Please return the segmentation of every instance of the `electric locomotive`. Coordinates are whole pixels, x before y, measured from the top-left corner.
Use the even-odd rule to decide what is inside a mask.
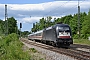
[[[57,24],[56,24],[50,27],[44,29],[35,33],[28,35],[28,38],[34,40],[38,40],[44,43],[53,45],[54,46],[59,46],[57,47],[62,46],[71,46],[69,45],[74,43],[73,42],[71,30],[70,26],[67,24],[63,24],[59,23]]]

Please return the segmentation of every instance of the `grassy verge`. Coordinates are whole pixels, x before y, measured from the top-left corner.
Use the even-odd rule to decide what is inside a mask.
[[[87,45],[90,45],[90,40],[86,39],[75,39],[73,40],[74,42],[75,43]]]
[[[34,59],[30,54],[29,52],[32,50],[33,50],[35,54],[36,50],[35,49],[31,49],[27,51],[23,51],[22,46],[23,48],[23,45],[19,40],[16,34],[12,33],[14,34],[11,34],[5,37],[1,37],[0,40],[0,60],[29,60]],[[41,60],[43,60],[42,58]],[[39,58],[39,60],[40,60],[40,59]]]
[[[45,56],[42,58],[40,57],[44,56],[38,52],[38,51],[33,48],[30,48],[29,50],[28,46],[26,50],[23,50],[27,47],[26,46],[22,44],[18,38],[18,36],[14,33],[12,34],[11,34],[5,37],[1,36],[0,37],[0,60],[45,60]],[[25,47],[24,48],[24,46],[25,46]]]

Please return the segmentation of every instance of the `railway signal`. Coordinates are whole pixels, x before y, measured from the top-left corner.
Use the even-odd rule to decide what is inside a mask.
[[[20,28],[22,28],[22,23],[20,23]]]
[[[20,23],[20,39],[21,37],[21,33],[22,23]]]

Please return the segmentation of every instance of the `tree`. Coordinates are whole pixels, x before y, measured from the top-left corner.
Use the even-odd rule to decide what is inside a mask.
[[[40,19],[39,24],[39,28],[41,31],[44,27],[45,29],[45,23],[46,25],[45,20],[43,17],[42,19]]]
[[[0,19],[0,33],[3,34],[4,34],[5,30],[5,22],[4,21]]]
[[[25,31],[21,33],[23,37],[26,37],[30,34],[32,33],[28,31]]]
[[[67,15],[66,17],[65,15],[64,23],[66,24],[70,24],[70,19],[71,21],[73,17],[71,16],[73,15]]]
[[[72,35],[75,36],[76,35],[78,30],[77,28],[78,24],[77,26],[78,17],[77,16],[79,15],[75,14],[74,14],[73,18],[70,20],[70,24],[69,24],[71,28],[72,32]]]
[[[16,31],[17,27],[17,21],[13,18],[15,17],[12,17],[7,19],[8,21],[8,32],[9,34],[14,33],[16,33],[17,29]]]
[[[52,26],[52,22],[51,21],[52,17],[50,16],[48,16],[46,20],[46,27]]]
[[[35,23],[33,23],[33,28],[30,30],[33,32],[35,32]]]
[[[58,19],[54,18],[54,24],[57,24],[58,22],[62,22],[61,19],[62,18],[56,18]]]
[[[82,37],[84,38],[88,38],[89,35],[90,37],[90,11],[89,11],[87,16],[85,16],[84,22],[82,24],[82,28],[81,33],[82,31]]]
[[[53,17],[49,16],[45,18],[41,18],[39,22],[34,24],[32,30],[32,32],[37,32],[35,31],[41,30],[48,27],[53,25],[59,22],[66,23],[64,24],[69,24],[71,28],[73,37],[76,38],[78,38],[78,14],[73,14],[75,15],[70,15],[64,16],[60,18],[54,18],[54,19],[53,23],[51,20],[52,18]],[[80,14],[80,23],[81,37],[84,38],[88,38],[86,37],[90,36],[90,26],[89,21],[90,23],[90,17],[89,19],[90,15],[90,10],[87,15],[85,12],[81,13]]]

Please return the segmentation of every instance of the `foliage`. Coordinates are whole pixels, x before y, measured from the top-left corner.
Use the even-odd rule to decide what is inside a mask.
[[[32,33],[28,31],[24,31],[22,32],[21,33],[22,37],[26,37],[30,34]]]
[[[16,33],[17,29],[17,21],[13,18],[15,17],[12,17],[7,19],[8,21],[8,32],[9,34],[14,33]]]
[[[10,17],[12,18],[8,18],[7,20],[4,20],[6,21],[0,20],[0,33],[2,34],[6,34],[7,32],[6,31],[6,27],[8,30],[8,34],[15,33],[17,33],[18,30],[17,25],[17,20],[14,19],[14,17]],[[7,25],[8,23],[8,27]],[[7,23],[7,21],[8,21],[8,22]]]
[[[52,17],[50,16],[49,16],[45,18],[41,18],[39,22],[37,24],[37,22],[33,24],[33,28],[30,30],[33,32],[35,32],[43,29],[53,25],[59,22],[62,22],[66,24],[69,24],[71,28],[73,37],[75,38],[79,38],[78,31],[78,14],[73,14],[75,15],[70,15],[64,16],[60,18],[54,18],[53,22],[52,20],[51,22]],[[79,25],[80,23],[80,28],[81,36],[80,37],[85,39],[89,37],[87,36],[90,36],[90,28],[89,30],[90,26],[90,23],[89,25],[90,17],[89,19],[90,15],[90,10],[87,15],[85,12],[81,13],[80,14],[80,21]]]
[[[31,58],[28,53],[29,52],[23,52],[22,47],[23,44],[20,42],[16,34],[14,33],[11,34],[5,37],[2,37],[2,40],[0,40],[0,60],[29,60]]]
[[[82,28],[81,33],[82,31],[82,37],[84,38],[88,38],[90,35],[90,11],[89,11],[87,16],[85,16],[84,22],[82,24]]]
[[[5,31],[5,27],[4,29],[5,25],[5,22],[0,19],[0,34],[3,34]]]
[[[32,52],[34,52],[34,53],[38,51],[34,48],[33,48],[28,49]]]
[[[71,28],[73,37],[75,38],[79,38],[78,31],[78,14],[73,14],[75,15],[70,15],[64,16],[60,18],[54,18],[53,21],[51,16],[49,16],[45,18],[44,17],[39,20],[39,22],[33,23],[33,28],[31,30],[32,33],[43,29],[53,25],[59,22],[62,22],[66,24],[69,24]],[[90,35],[90,22],[89,24],[90,20],[90,9],[88,13],[82,12],[84,13],[80,13],[80,24],[79,22],[80,26],[80,38],[87,39]],[[18,33],[20,36],[20,31],[17,26],[17,19],[16,21],[14,17],[12,17],[7,19],[8,21],[8,32],[9,34],[14,33]],[[0,20],[0,35],[3,34],[7,33],[6,32],[6,21]],[[26,35],[24,36],[26,36],[31,32],[22,32],[22,36]]]

